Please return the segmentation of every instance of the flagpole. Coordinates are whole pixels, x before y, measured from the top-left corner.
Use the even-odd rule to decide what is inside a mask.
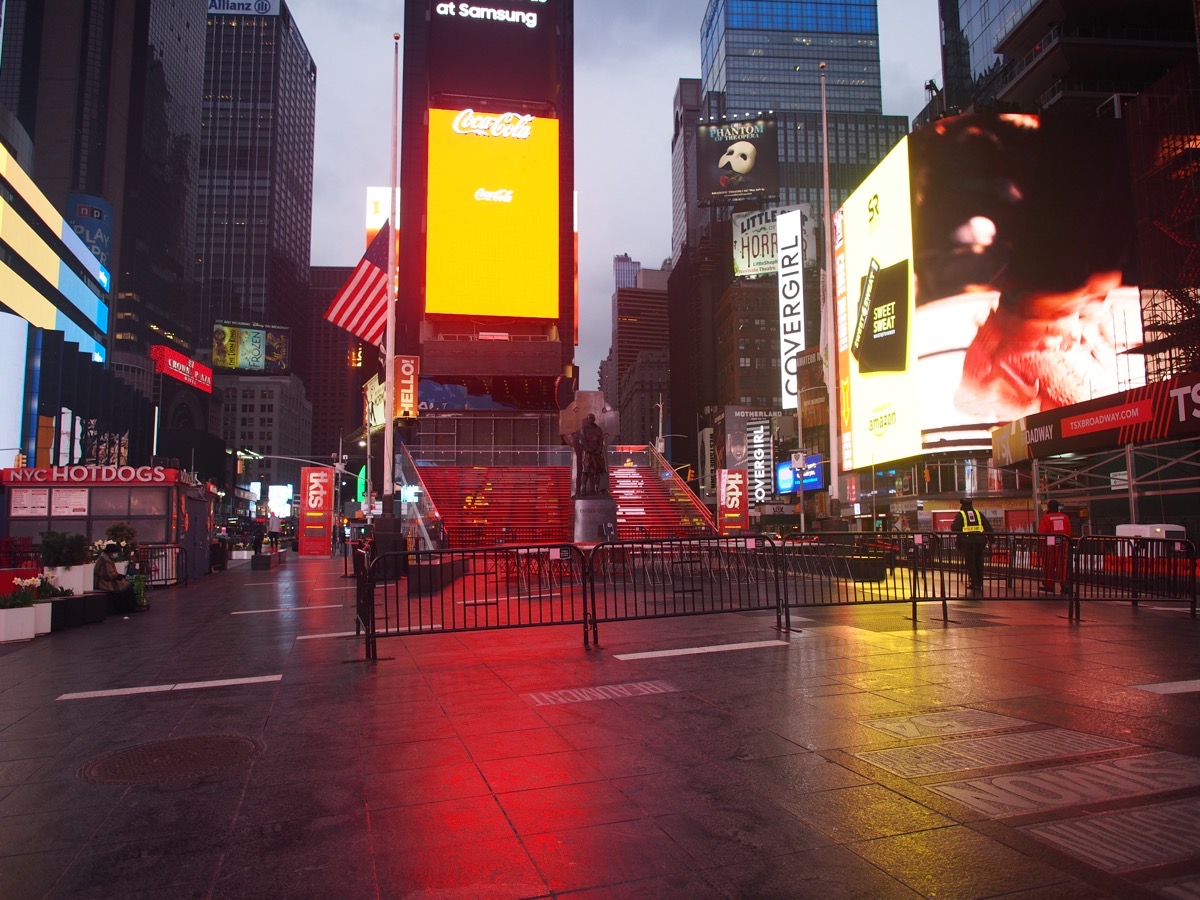
[[[395,450],[394,445],[394,401],[395,397],[394,370],[396,332],[396,306],[398,298],[398,268],[397,249],[399,230],[397,171],[398,167],[398,130],[400,33],[394,33],[393,115],[392,120],[390,176],[391,180],[390,215],[391,230],[388,249],[388,297],[385,342],[385,421],[383,450],[384,460],[383,495],[388,512],[393,514]]]
[[[832,231],[833,223],[831,206],[829,165],[830,155],[827,116],[826,85],[826,63],[822,60],[819,64],[821,96],[821,112],[823,159],[823,209],[822,213],[823,223],[825,279],[825,304],[822,326],[830,357],[827,361],[828,419],[830,470],[829,500],[839,500],[839,480],[841,444],[838,438],[838,426],[840,422],[837,404],[838,386],[836,331],[834,327],[836,296],[833,265],[832,242]]]

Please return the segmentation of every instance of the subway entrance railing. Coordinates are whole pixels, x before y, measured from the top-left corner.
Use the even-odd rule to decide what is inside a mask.
[[[625,541],[593,545],[557,544],[508,545],[466,550],[422,550],[374,556],[369,547],[355,551],[357,629],[365,637],[368,659],[377,659],[376,641],[381,637],[555,625],[580,627],[585,648],[598,645],[602,623],[730,612],[773,612],[777,630],[790,630],[792,609],[818,606],[911,603],[914,623],[919,602],[939,602],[946,623],[949,599],[1008,600],[1060,598],[1068,603],[1068,618],[1079,619],[1081,601],[1139,601],[1150,597],[1186,601],[1196,616],[1197,579],[1195,547],[1187,541],[1098,537],[1069,538],[1023,533],[992,534],[983,558],[984,594],[967,597],[964,561],[955,536],[938,531],[880,534],[835,533],[791,536],[779,543],[759,536]]]

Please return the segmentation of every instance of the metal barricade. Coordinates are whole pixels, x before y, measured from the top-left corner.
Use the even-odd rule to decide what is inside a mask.
[[[724,612],[775,611],[777,628],[784,628],[785,611],[781,604],[776,549],[772,540],[761,537],[716,538],[715,537],[653,541],[627,541],[599,544],[590,551],[588,568],[592,599],[592,641],[598,645],[598,623]]]
[[[527,546],[503,546],[465,550],[417,550],[363,558],[359,576],[358,619],[373,643],[374,638],[434,632],[457,632],[546,625],[578,625],[583,629],[585,646],[589,646],[586,624],[588,620],[586,559],[580,549],[568,543]]]
[[[188,583],[188,568],[186,562],[186,548],[177,544],[138,544],[136,552],[136,564],[138,573],[144,576],[148,586],[157,587]]]
[[[943,620],[948,617],[946,580],[951,564],[947,559],[941,535],[922,532],[895,532],[884,535],[844,533],[789,535],[780,547],[780,567],[785,607],[894,603],[911,602],[914,620],[919,601],[942,601]]]
[[[1085,535],[1076,542],[1072,559],[1073,611],[1077,617],[1081,600],[1127,600],[1136,606],[1140,600],[1151,597],[1187,601],[1190,605],[1192,618],[1196,618],[1197,602],[1197,565],[1195,545],[1191,541],[1117,536]]]

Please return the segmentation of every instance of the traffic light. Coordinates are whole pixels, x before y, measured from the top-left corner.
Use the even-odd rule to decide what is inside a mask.
[[[14,468],[21,469],[26,467],[27,463],[27,457],[25,453],[19,451],[15,454],[14,463]]]

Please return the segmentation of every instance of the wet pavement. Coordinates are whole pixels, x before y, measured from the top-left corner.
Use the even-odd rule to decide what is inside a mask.
[[[0,647],[0,897],[6,898],[487,898],[1200,897],[1200,624],[1171,603],[1084,604],[1082,623],[1069,622],[1065,601],[955,601],[946,626],[938,604],[923,605],[914,624],[909,604],[796,610],[793,633],[776,632],[774,614],[727,614],[601,625],[601,649],[583,650],[580,628],[563,626],[384,639],[371,666],[351,632],[353,588],[339,561],[293,562],[265,573],[241,566],[184,587],[151,592],[151,610]]]

